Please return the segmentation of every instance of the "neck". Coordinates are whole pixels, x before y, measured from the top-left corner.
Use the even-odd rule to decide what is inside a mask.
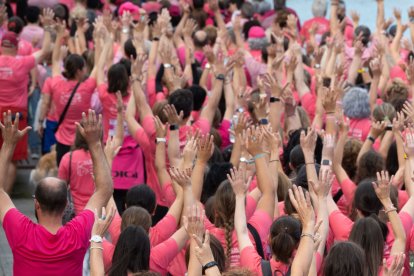
[[[39,213],[38,219],[38,223],[47,229],[50,233],[55,234],[56,234],[58,230],[62,227],[62,217],[59,215],[40,215]]]

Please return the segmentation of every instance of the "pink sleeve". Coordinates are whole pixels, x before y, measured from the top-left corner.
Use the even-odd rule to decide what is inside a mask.
[[[69,173],[69,161],[70,153],[68,153],[64,155],[59,166],[58,171],[58,178],[59,178],[65,181],[69,181],[70,178]]]
[[[115,247],[114,244],[104,239],[103,244],[102,242],[103,252],[103,257],[104,267],[105,271],[107,271],[111,268],[112,264],[112,260]]]
[[[11,208],[5,215],[3,221],[3,228],[7,239],[11,249],[13,250],[13,248],[19,246],[19,244],[23,239],[22,233],[26,233],[32,222],[25,216],[19,211],[15,208]]]
[[[262,275],[261,266],[261,258],[253,246],[247,246],[241,251],[240,256],[240,262],[241,266],[248,269],[256,275]]]
[[[329,215],[329,224],[332,230],[334,235],[334,239],[338,241],[344,241],[348,240],[349,236],[350,233],[353,226],[353,222],[347,217],[338,210],[336,210]]]
[[[347,201],[348,202],[353,202],[356,186],[354,182],[348,178],[344,180],[340,183],[341,188]]]
[[[64,226],[72,229],[72,231],[76,233],[76,237],[79,238],[81,243],[87,247],[88,245],[89,247],[89,241],[91,234],[92,228],[95,220],[95,216],[93,212],[90,210],[86,209],[82,211],[78,214],[78,215]]]
[[[117,242],[121,233],[121,229],[122,219],[118,212],[116,212],[114,217],[108,229],[109,235],[110,233],[111,240],[113,244],[117,244]]]
[[[176,195],[173,188],[171,183],[164,183],[166,184],[162,184],[164,197],[166,201],[167,205],[167,206],[171,206],[175,200],[176,199]]]
[[[409,197],[406,191],[400,190],[398,190],[398,209],[402,209],[403,207],[407,202],[409,198]]]
[[[155,246],[165,241],[172,236],[175,232],[177,228],[177,222],[175,218],[170,214],[167,214],[163,219],[158,222],[155,226],[151,228],[151,246]]]
[[[231,121],[226,119],[224,119],[217,130],[220,135],[222,140],[222,144],[221,149],[225,148],[230,145],[230,135],[229,130],[231,126]]]
[[[200,118],[200,119],[196,121],[193,125],[193,129],[199,129],[201,133],[199,134],[205,135],[209,133],[211,128],[211,126],[210,122],[206,119]]]
[[[146,93],[148,98],[149,104],[151,107],[155,104],[156,100],[156,77],[154,76],[150,76],[147,78],[147,82],[146,89],[147,89]]]
[[[100,85],[97,88],[98,94],[101,101],[102,101],[102,100],[106,95],[107,97],[107,86],[108,88],[107,84],[104,83]]]
[[[302,106],[312,120],[314,118],[316,110],[316,98],[314,94],[310,93],[306,93],[306,94],[302,96],[301,101]]]
[[[185,49],[186,51],[185,46],[180,46],[182,47],[177,48],[177,55],[179,59],[181,66],[183,66],[184,68],[185,62],[185,55],[186,57]]]
[[[141,128],[140,126],[134,135],[134,138],[137,142],[141,148],[145,148],[150,147],[150,142],[148,137],[143,128]]]
[[[273,220],[269,215],[269,214],[259,209],[255,211],[253,215],[248,221],[257,231],[262,241],[263,242],[267,241],[268,235],[269,235],[270,227],[273,221]]]
[[[412,228],[409,235],[408,234],[407,239],[409,239],[410,243],[410,251],[414,251],[414,228]]]
[[[29,71],[33,69],[35,67],[36,63],[34,56],[30,55],[28,56],[22,57],[25,70]]]
[[[167,272],[168,266],[170,263],[176,256],[179,252],[178,244],[172,237],[164,242],[156,246],[151,249],[150,258],[150,270],[156,272],[160,273],[164,276]]]
[[[49,77],[45,80],[45,81],[41,90],[42,95],[43,94],[47,94],[50,95],[51,93],[51,83],[53,79]]]
[[[251,218],[255,211],[257,206],[257,202],[256,202],[255,198],[249,195],[247,195],[246,200],[246,219],[249,220]]]
[[[155,142],[156,134],[156,130],[154,121],[154,117],[151,115],[147,115],[142,121],[142,126],[145,131],[150,139],[154,140]]]

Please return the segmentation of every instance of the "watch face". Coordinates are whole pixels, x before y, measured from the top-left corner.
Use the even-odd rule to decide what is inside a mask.
[[[241,157],[240,160],[240,162],[245,162],[248,160],[244,157]]]
[[[328,160],[322,160],[322,165],[328,165],[329,166],[330,165],[330,161]]]

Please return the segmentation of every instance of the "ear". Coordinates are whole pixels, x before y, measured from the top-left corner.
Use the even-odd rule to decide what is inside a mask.
[[[35,203],[35,210],[39,211],[40,210],[40,206],[39,202],[35,199],[34,201]]]

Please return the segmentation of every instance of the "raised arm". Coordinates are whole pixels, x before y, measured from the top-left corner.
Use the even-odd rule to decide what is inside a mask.
[[[192,173],[191,177],[192,187],[192,191],[195,199],[200,200],[203,188],[204,176],[204,172],[208,162],[211,157],[213,153],[214,145],[214,141],[213,143],[214,137],[207,134],[206,136],[199,138],[198,141],[197,158]]]
[[[109,166],[103,150],[101,138],[102,132],[102,117],[100,114],[98,119],[94,111],[90,109],[88,115],[82,112],[82,119],[81,123],[76,123],[78,129],[82,136],[86,140],[93,163],[93,169],[95,181],[95,191],[89,200],[85,208],[92,211],[106,206],[113,193],[113,184],[111,170]]]
[[[64,36],[65,30],[65,26],[61,23],[57,23],[57,27],[56,28],[57,34],[55,43],[53,48],[52,57],[52,76],[56,76],[61,75],[61,60],[62,62],[61,56],[62,58],[61,52],[62,40]]]
[[[54,19],[54,12],[49,8],[48,8],[43,11],[43,16],[41,16],[41,20],[43,24],[44,28],[44,33],[42,47],[39,51],[33,53],[36,63],[40,63],[43,59],[51,50],[51,32],[53,31],[53,27],[52,26],[54,22],[53,17]]]
[[[134,94],[136,106],[139,113],[139,117],[141,121],[147,116],[149,116],[153,114],[151,109],[148,103],[145,95],[142,89],[141,84],[143,80],[142,68],[146,60],[146,55],[139,54],[136,59],[132,61],[131,68],[132,90]]]
[[[377,181],[372,183],[374,187],[375,192],[378,198],[381,202],[384,208],[385,213],[386,213],[391,224],[395,239],[391,251],[392,255],[405,252],[406,242],[406,236],[404,228],[400,218],[397,212],[397,208],[393,204],[390,198],[390,189],[392,178],[390,182],[390,178],[388,172],[383,171],[381,172],[377,172]]]
[[[290,199],[298,214],[302,225],[302,230],[300,242],[293,261],[292,266],[292,275],[308,275],[312,260],[313,256],[314,238],[315,214],[311,202],[310,196],[308,192],[304,193],[301,187],[298,188],[294,185],[293,188],[289,190],[289,195]]]
[[[27,127],[22,130],[18,130],[19,118],[19,113],[16,114],[16,118],[14,122],[12,120],[12,114],[10,110],[6,113],[5,111],[3,114],[3,123],[4,124],[0,123],[1,132],[3,140],[3,144],[0,150],[0,172],[3,176],[7,175],[10,163],[12,162],[12,158],[16,145],[21,138],[28,133],[31,128]],[[5,215],[11,209],[15,207],[10,197],[5,190],[5,186],[6,178],[2,177],[0,180],[0,223],[2,223]]]
[[[381,122],[373,122],[368,136],[363,145],[358,155],[357,160],[357,164],[358,164],[362,156],[371,149],[376,139],[384,132],[387,125],[387,123],[383,121]]]

